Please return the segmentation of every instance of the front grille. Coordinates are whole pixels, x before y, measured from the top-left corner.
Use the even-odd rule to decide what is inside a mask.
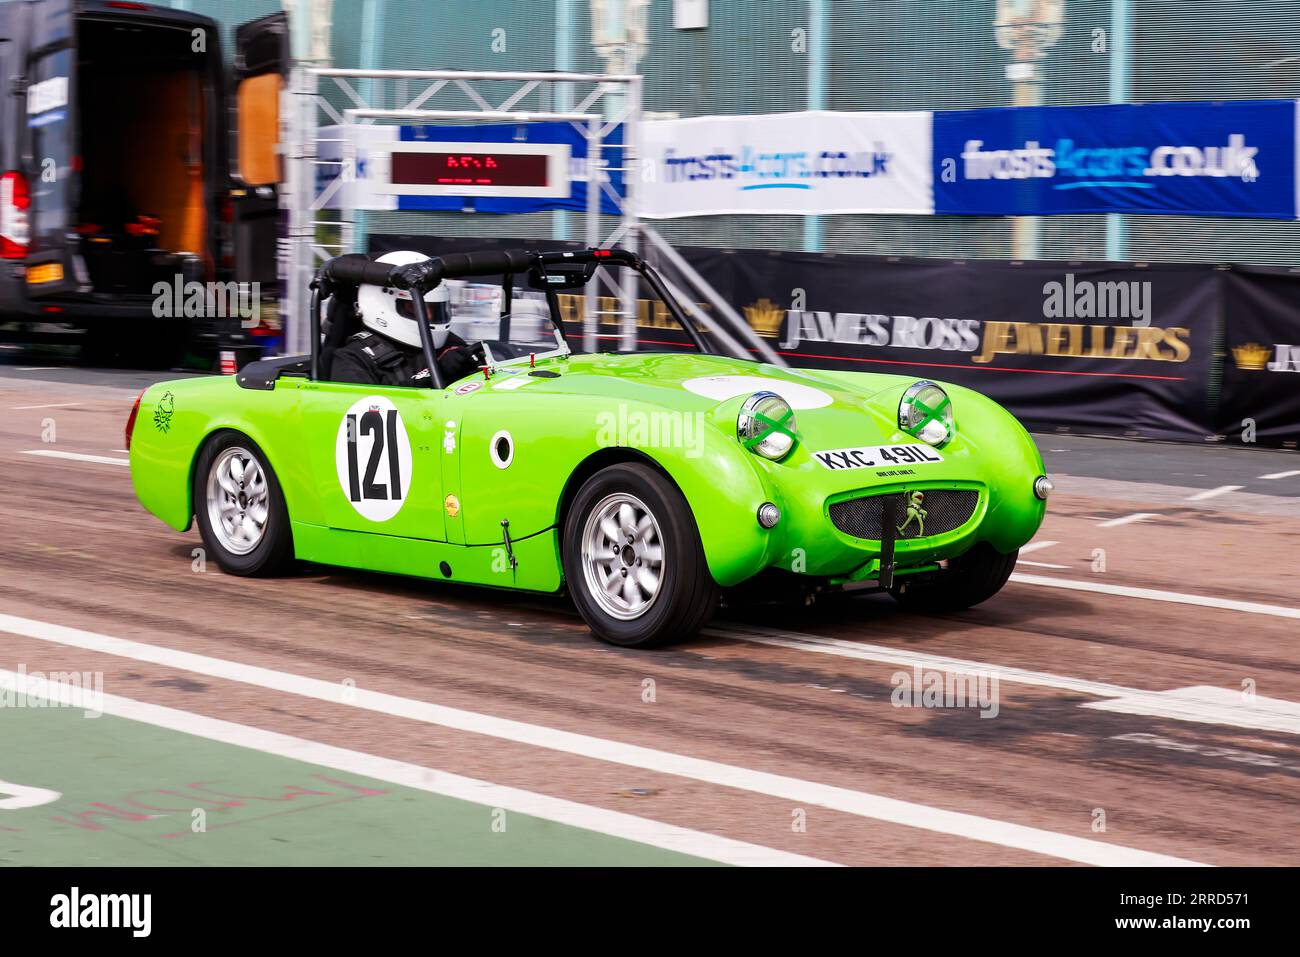
[[[956,530],[971,519],[978,505],[979,493],[974,490],[956,490],[933,489],[916,491],[924,496],[919,508],[924,509],[924,535],[916,518],[908,522],[901,532],[895,532],[896,539],[907,540],[938,535]],[[850,536],[879,541],[882,537],[882,515],[886,501],[892,500],[895,528],[903,527],[908,518],[907,502],[916,492],[907,492],[870,495],[835,503],[829,507],[829,515],[836,528]]]

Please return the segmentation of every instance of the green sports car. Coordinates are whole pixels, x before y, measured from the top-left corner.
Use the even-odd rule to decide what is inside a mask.
[[[1003,407],[969,389],[901,376],[787,368],[723,353],[724,334],[694,309],[689,317],[653,268],[623,249],[552,253],[513,251],[450,255],[399,268],[350,255],[327,262],[314,285],[312,355],[260,360],[233,376],[195,378],[156,384],[140,396],[126,428],[134,487],[143,507],[179,531],[196,519],[208,552],[228,574],[273,574],[294,559],[485,586],[569,594],[595,635],[616,645],[647,646],[690,637],[710,619],[724,590],[752,582],[771,595],[777,580],[810,590],[857,587],[887,590],[904,605],[926,610],[959,610],[991,598],[1007,580],[1021,548],[1039,529],[1051,485],[1031,436]],[[360,330],[356,301],[365,285],[429,292],[442,284],[460,338],[481,348],[482,369],[453,383],[440,374],[422,295],[409,295],[430,375],[411,387],[331,382],[331,355]],[[657,325],[646,352],[581,352],[565,338],[563,320],[602,269],[647,291]]]

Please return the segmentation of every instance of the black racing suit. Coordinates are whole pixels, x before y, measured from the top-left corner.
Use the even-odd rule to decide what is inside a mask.
[[[409,347],[371,332],[363,331],[352,336],[345,345],[336,350],[331,361],[329,380],[337,382],[401,386],[425,385],[430,375],[421,349]],[[449,333],[442,347],[437,351],[436,358],[445,385],[449,385],[478,370],[483,361],[481,351],[476,347],[472,348],[456,335]]]

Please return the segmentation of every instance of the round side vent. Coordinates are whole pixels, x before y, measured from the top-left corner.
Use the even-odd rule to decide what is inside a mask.
[[[500,469],[507,469],[512,462],[514,450],[512,435],[507,431],[503,430],[498,432],[492,437],[489,448],[490,455],[494,465]]]

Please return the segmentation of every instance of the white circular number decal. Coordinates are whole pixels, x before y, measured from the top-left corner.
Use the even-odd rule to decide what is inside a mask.
[[[354,403],[345,414],[339,426],[336,442],[336,463],[338,478],[344,494],[358,513],[372,522],[388,521],[400,511],[410,489],[412,470],[412,452],[405,426],[397,409],[389,399],[379,396],[369,396]]]

